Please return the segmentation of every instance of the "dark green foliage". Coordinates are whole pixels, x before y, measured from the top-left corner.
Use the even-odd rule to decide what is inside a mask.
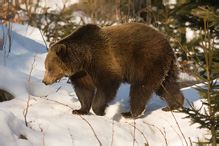
[[[202,115],[201,111],[203,107],[202,107],[198,109],[196,109],[193,105],[192,108],[188,108],[182,107],[184,108],[180,109],[180,112],[186,113],[187,115],[187,116],[183,118],[190,118],[191,120],[191,124],[199,123],[201,125],[197,128],[206,128],[210,130],[211,130],[211,126],[213,123],[211,121],[207,111],[205,109],[203,114]]]
[[[194,75],[198,80],[204,84],[203,86],[198,86],[194,88],[198,91],[199,91],[200,99],[204,99],[202,105],[202,107],[198,109],[191,105],[191,109],[183,107],[180,111],[189,115],[184,118],[190,118],[192,122],[192,124],[194,123],[198,123],[200,124],[199,128],[206,128],[210,131],[212,136],[208,143],[212,143],[213,146],[216,146],[217,140],[218,138],[219,140],[219,132],[218,128],[219,124],[219,86],[218,81],[219,75],[219,71],[218,67],[219,63],[219,54],[218,56],[219,51],[215,46],[215,37],[214,35],[209,28],[209,26],[208,19],[212,24],[216,24],[215,21],[216,17],[212,17],[208,18],[208,16],[214,16],[215,14],[212,15],[211,11],[205,11],[204,24],[204,28],[203,32],[204,34],[202,36],[202,29],[201,32],[201,48],[203,53],[196,53],[193,48],[193,55],[191,55],[191,54],[187,47],[183,48],[188,56],[188,59],[190,59],[195,63],[191,66],[195,69],[189,72]],[[198,73],[197,68],[201,68],[204,73],[204,77],[199,71]],[[202,9],[203,11],[207,9],[199,7],[203,13]],[[204,13],[203,14],[202,12],[200,17],[201,19]],[[200,142],[199,142],[199,144],[205,144]]]

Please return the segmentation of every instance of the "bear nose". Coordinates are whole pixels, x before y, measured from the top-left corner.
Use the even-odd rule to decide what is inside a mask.
[[[49,85],[44,81],[41,82],[44,83],[45,85]]]

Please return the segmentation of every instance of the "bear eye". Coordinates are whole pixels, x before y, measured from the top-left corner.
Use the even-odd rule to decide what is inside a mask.
[[[48,71],[51,71],[51,68],[49,68]]]

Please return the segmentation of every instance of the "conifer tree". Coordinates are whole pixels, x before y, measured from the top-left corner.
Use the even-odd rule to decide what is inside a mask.
[[[219,49],[215,47],[215,43],[216,37],[213,32],[212,34],[209,29],[209,25],[215,25],[218,17],[216,14],[209,10],[202,7],[198,7],[200,8],[194,10],[199,18],[203,18],[204,26],[204,30],[200,29],[201,35],[201,44],[202,54],[197,54],[193,49],[193,56],[188,49],[189,48],[184,48],[189,60],[191,60],[196,63],[192,65],[193,71],[189,72],[194,75],[198,80],[204,84],[203,86],[198,86],[194,88],[198,91],[202,100],[202,107],[200,108],[195,107],[190,103],[191,108],[187,108],[183,107],[180,111],[187,114],[186,118],[190,118],[192,123],[198,123],[200,124],[199,128],[206,128],[211,132],[211,137],[208,142],[199,142],[199,144],[211,143],[211,145],[216,146],[217,143],[219,143],[219,86],[218,82],[219,74]],[[205,73],[204,77],[196,70],[201,68]],[[204,61],[200,60],[200,56],[204,56]]]

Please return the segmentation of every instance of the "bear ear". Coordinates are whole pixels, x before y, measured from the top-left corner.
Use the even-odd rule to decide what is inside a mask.
[[[59,44],[56,49],[56,53],[59,57],[64,56],[65,56],[66,52],[66,45],[64,44]]]

